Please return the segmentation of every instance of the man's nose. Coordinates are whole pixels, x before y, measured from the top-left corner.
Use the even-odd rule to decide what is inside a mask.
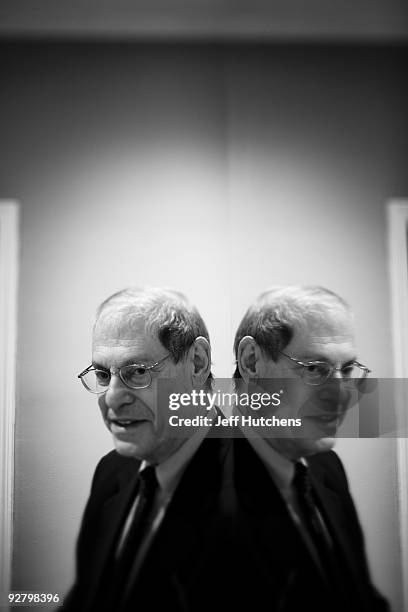
[[[344,380],[341,372],[339,371],[334,371],[331,376],[327,379],[326,383],[326,387],[338,392],[338,391],[342,389]]]
[[[124,405],[130,404],[134,401],[134,397],[131,390],[124,384],[118,373],[111,374],[111,375],[110,383],[107,390],[105,394],[105,402],[108,408],[117,409]]]
[[[335,371],[327,380],[324,386],[326,390],[334,395],[338,395],[341,391],[343,387],[343,379],[340,371]]]
[[[346,380],[343,375],[341,371],[335,370],[332,375],[327,381],[325,387],[327,393],[331,396],[331,400],[336,403],[341,403],[345,402],[349,395],[348,385],[345,384]]]

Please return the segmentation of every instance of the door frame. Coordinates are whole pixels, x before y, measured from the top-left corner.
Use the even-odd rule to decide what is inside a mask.
[[[19,211],[18,204],[13,201],[0,201],[0,348],[0,414],[0,505],[1,509],[0,520],[0,550],[4,552],[0,565],[0,595],[6,598],[11,586],[12,551],[13,537],[14,468],[14,438],[16,386],[17,307],[19,241],[18,237],[19,219]]]
[[[391,200],[387,203],[388,253],[391,301],[394,366],[394,377],[408,379],[408,198]],[[399,521],[402,564],[403,609],[408,610],[408,438],[406,437],[408,429],[408,417],[406,413],[408,398],[403,395],[396,394],[396,411],[398,422],[398,431],[402,433],[397,438],[397,452]],[[401,388],[406,389],[405,383]]]

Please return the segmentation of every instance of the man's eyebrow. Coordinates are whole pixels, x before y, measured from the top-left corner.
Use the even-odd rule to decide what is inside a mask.
[[[130,358],[126,360],[121,363],[121,367],[131,365],[144,365],[146,366],[154,364],[159,360],[155,360],[150,357],[143,356],[139,356],[136,358]],[[91,361],[94,368],[108,371],[110,369],[107,367],[102,365],[95,361]]]
[[[349,361],[343,363],[343,367],[345,367],[349,365],[353,364],[353,363],[358,361],[357,356],[353,358],[354,359],[348,360]]]
[[[103,366],[95,361],[92,361],[92,365],[95,369],[99,369],[108,371],[110,369]]]
[[[330,364],[331,362],[327,357],[319,353],[320,354],[306,354],[302,357],[303,356],[299,357],[300,362],[301,361],[308,362],[314,362],[316,361],[328,363]],[[356,361],[357,361],[357,356],[355,356],[342,363],[343,367],[344,367],[351,364]]]
[[[159,360],[155,359],[150,358],[152,357],[139,356],[139,357],[127,360],[122,363],[122,366],[133,365],[142,365],[149,366],[156,363]]]
[[[322,355],[317,353],[305,353],[300,355],[298,358],[301,361],[306,362],[323,361],[328,362],[328,359]]]

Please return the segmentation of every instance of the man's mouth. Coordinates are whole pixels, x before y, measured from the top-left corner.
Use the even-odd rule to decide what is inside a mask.
[[[316,415],[313,417],[311,418],[314,418],[320,421],[327,422],[331,423],[329,422],[337,421],[340,417],[340,415],[336,413],[334,414],[329,414],[323,415],[325,414]]]
[[[130,419],[118,418],[114,419],[110,418],[109,421],[110,426],[115,428],[127,429],[132,427],[136,427],[144,423],[148,422],[147,419]]]
[[[310,423],[314,431],[315,428],[317,432],[323,432],[327,435],[331,436],[335,436],[339,427],[341,423],[341,418],[339,413],[328,413],[322,414],[308,415],[302,418],[306,419],[305,424],[306,422]]]

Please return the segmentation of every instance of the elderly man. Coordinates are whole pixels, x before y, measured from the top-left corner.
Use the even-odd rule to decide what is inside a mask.
[[[105,425],[111,431],[116,449],[102,459],[96,470],[77,545],[77,574],[75,583],[64,604],[64,609],[73,611],[145,609],[188,610],[205,610],[216,589],[209,584],[208,573],[215,559],[221,559],[218,536],[219,525],[218,498],[220,479],[220,440],[206,438],[207,427],[193,429],[189,437],[178,436],[170,424],[165,390],[175,393],[190,393],[194,390],[206,389],[211,383],[211,358],[208,332],[200,315],[181,293],[162,289],[128,289],[111,296],[99,307],[93,331],[92,364],[78,375],[85,388],[96,395]],[[196,407],[196,413],[206,412],[205,407]]]
[[[237,540],[241,543],[239,555],[246,555],[246,584],[253,587],[246,600],[254,605],[267,601],[269,610],[282,612],[313,611],[378,611],[387,609],[387,604],[371,584],[364,548],[363,537],[342,464],[332,449],[338,427],[351,401],[353,392],[370,370],[357,360],[351,312],[344,300],[330,291],[319,287],[294,287],[277,287],[263,293],[246,313],[236,333],[235,344],[237,389],[279,392],[279,406],[258,410],[256,416],[273,413],[284,426],[264,428],[243,427],[245,438],[235,439],[234,464],[236,496],[242,512],[237,527]],[[241,408],[243,414],[248,415],[251,409]]]

